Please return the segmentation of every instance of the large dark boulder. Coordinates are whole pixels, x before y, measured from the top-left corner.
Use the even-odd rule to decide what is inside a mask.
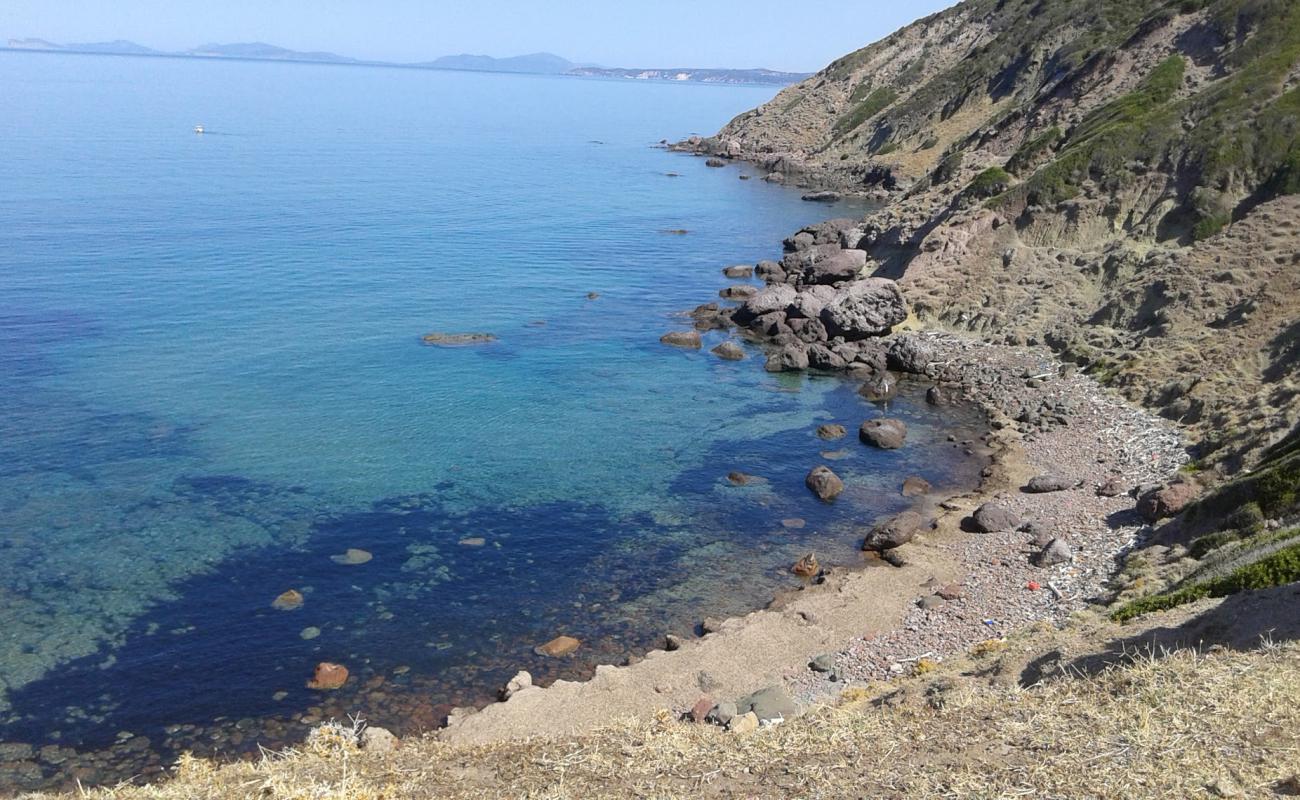
[[[782,284],[774,284],[763,288],[753,296],[746,299],[741,306],[732,313],[732,318],[737,324],[747,326],[755,320],[769,314],[779,312],[783,317],[798,294],[794,287]]]
[[[1040,475],[1030,479],[1022,490],[1027,493],[1049,493],[1067,490],[1078,486],[1077,482],[1058,475]]]
[[[1137,510],[1149,523],[1176,516],[1184,510],[1199,494],[1198,488],[1190,483],[1178,482],[1145,493],[1138,501]]]
[[[913,334],[904,334],[893,337],[890,343],[887,355],[889,368],[906,373],[924,375],[929,364],[940,360],[935,353],[932,345],[923,337]]]
[[[847,366],[847,362],[824,344],[816,343],[809,345],[807,352],[810,366],[816,369],[828,371],[837,371],[842,370]]]
[[[769,356],[764,369],[769,372],[785,372],[806,370],[809,366],[809,356],[806,348],[798,344],[789,344],[774,352]]]
[[[905,511],[885,521],[874,526],[868,533],[863,545],[863,549],[881,551],[896,548],[911,541],[924,522],[920,514],[913,511]]]
[[[783,259],[781,265],[787,276],[787,280],[804,285],[818,284],[827,285],[840,283],[857,279],[866,265],[866,252],[861,250],[844,250],[838,243],[817,245],[788,254]]]
[[[906,425],[902,420],[880,418],[869,420],[863,423],[860,428],[859,435],[862,442],[882,449],[897,449],[902,447],[905,441],[907,430]]]
[[[853,282],[839,289],[834,297],[821,311],[820,318],[831,336],[838,336],[848,340],[856,340],[886,334],[896,325],[904,321],[908,315],[907,305],[895,281],[882,278],[869,278]]]
[[[975,528],[978,532],[991,533],[1013,530],[1020,526],[1021,520],[1014,512],[995,502],[987,502],[979,507],[972,516],[972,521]]]

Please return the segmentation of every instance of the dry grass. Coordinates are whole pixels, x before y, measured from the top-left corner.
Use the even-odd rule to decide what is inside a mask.
[[[356,749],[352,732],[345,725],[313,738],[300,749],[266,756],[260,763],[218,767],[191,758],[180,763],[171,781],[157,785],[88,791],[78,796],[103,800],[241,798],[372,800],[379,798],[504,797],[550,798],[659,797],[1135,798],[1270,797],[1290,791],[1300,769],[1300,643],[1266,644],[1253,651],[1177,652],[1160,657],[1142,656],[1093,676],[1074,675],[1024,689],[969,675],[940,675],[947,688],[936,701],[936,676],[914,680],[891,694],[819,710],[796,721],[747,735],[730,735],[712,727],[676,722],[665,713],[653,724],[616,726],[593,736],[555,741],[525,741],[470,748],[425,740],[408,743],[391,755],[377,757]],[[989,668],[999,656],[986,654],[974,663]]]

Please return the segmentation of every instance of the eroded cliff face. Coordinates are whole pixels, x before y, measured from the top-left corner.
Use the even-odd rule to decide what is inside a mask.
[[[1129,395],[1188,425],[1207,463],[1233,473],[1300,422],[1296,359],[1300,338],[1300,8],[1293,0],[969,0],[840,59],[760,108],[739,116],[715,137],[687,145],[705,154],[755,161],[776,179],[813,188],[876,194],[886,205],[864,221],[858,248],[867,251],[869,274],[897,279],[920,318],[1001,341],[1047,343]]]

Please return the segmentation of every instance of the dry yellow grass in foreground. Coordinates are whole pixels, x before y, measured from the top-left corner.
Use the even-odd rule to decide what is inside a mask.
[[[470,748],[423,740],[409,742],[384,757],[356,750],[351,729],[334,728],[298,750],[267,757],[260,763],[218,767],[191,759],[180,765],[173,780],[159,785],[88,791],[81,796],[102,800],[206,798],[340,798],[528,797],[545,798],[655,797],[1139,798],[1270,797],[1300,792],[1300,642],[1246,651],[1177,652],[1161,658],[1141,657],[1093,676],[1062,677],[1026,690],[988,677],[998,671],[996,653],[966,663],[964,673],[915,680],[887,694],[868,695],[776,727],[743,736],[662,718],[657,724],[616,726],[593,736],[557,741],[525,741]]]

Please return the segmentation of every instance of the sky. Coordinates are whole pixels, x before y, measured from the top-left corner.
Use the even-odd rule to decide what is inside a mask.
[[[201,44],[261,41],[296,50],[321,50],[368,60],[415,62],[463,52],[501,56],[547,51],[577,62],[623,67],[760,67],[808,73],[913,21],[952,4],[956,0],[601,0],[477,0],[453,2],[441,0],[0,0],[0,39],[37,37],[61,44],[126,39],[159,50],[186,50]]]

